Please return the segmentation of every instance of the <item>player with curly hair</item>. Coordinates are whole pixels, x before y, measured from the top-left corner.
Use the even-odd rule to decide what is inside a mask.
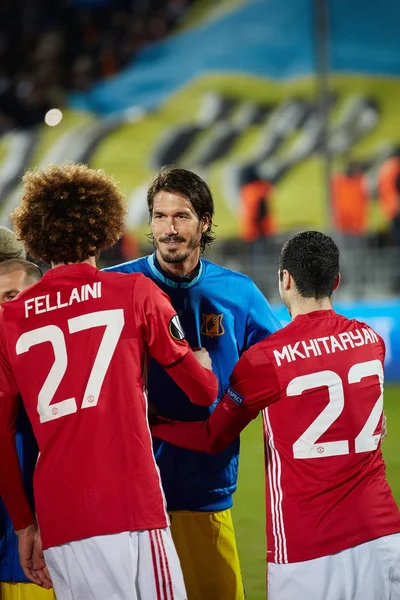
[[[58,600],[76,598],[110,598],[146,600],[164,598],[186,599],[186,594],[178,558],[172,540],[158,471],[153,456],[147,417],[147,400],[144,389],[148,353],[157,360],[195,403],[211,405],[217,394],[217,384],[207,351],[199,351],[196,357],[189,348],[178,318],[167,297],[155,284],[141,274],[102,273],[96,267],[96,258],[101,251],[114,244],[122,234],[126,209],[123,197],[114,182],[102,172],[80,165],[68,165],[25,174],[22,201],[11,217],[16,232],[31,256],[51,263],[52,267],[41,280],[4,305],[0,318],[0,492],[19,538],[20,560],[27,578],[45,587],[50,586],[49,570]],[[40,451],[35,473],[35,503],[40,532],[24,491],[13,437],[18,392],[22,396]]]
[[[51,166],[45,171],[28,172],[24,178],[25,187],[20,204],[11,215],[11,220],[18,238],[22,240],[31,257],[55,264],[79,263],[95,256],[101,251],[115,244],[123,232],[126,213],[126,206],[124,198],[114,182],[104,172],[90,169],[84,165],[69,164],[63,167]]]

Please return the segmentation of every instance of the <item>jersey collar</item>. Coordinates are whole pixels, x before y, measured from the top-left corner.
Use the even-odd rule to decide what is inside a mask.
[[[336,316],[337,313],[332,309],[327,309],[323,310],[316,310],[308,313],[297,315],[294,320],[295,322],[304,321],[323,318],[334,316]]]
[[[87,263],[72,263],[74,264],[61,265],[57,267],[47,270],[43,277],[46,278],[61,276],[71,275],[76,273],[90,275],[94,276],[98,272],[97,268]]]
[[[174,288],[189,288],[196,284],[200,279],[202,275],[204,267],[202,259],[199,260],[199,266],[198,271],[196,275],[192,280],[188,280],[184,277],[179,277],[173,278],[162,269],[157,260],[155,252],[147,257],[148,264],[151,271],[155,278],[167,285]]]

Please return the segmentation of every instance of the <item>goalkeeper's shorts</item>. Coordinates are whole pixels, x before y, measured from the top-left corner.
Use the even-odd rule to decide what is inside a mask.
[[[0,582],[0,600],[55,600],[54,590],[47,590],[33,583],[10,583]]]
[[[189,600],[244,600],[244,593],[236,542],[230,509],[224,511],[208,512],[177,511],[170,513],[171,521],[171,532],[180,561]]]

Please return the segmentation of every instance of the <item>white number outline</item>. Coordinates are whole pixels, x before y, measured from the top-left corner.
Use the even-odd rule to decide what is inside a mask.
[[[320,387],[328,387],[329,401],[327,405],[293,445],[293,452],[294,458],[317,458],[321,456],[327,456],[344,455],[349,453],[349,443],[345,440],[325,442],[318,445],[314,443],[327,431],[340,415],[344,408],[344,394],[342,381],[339,375],[332,371],[327,370],[295,378],[289,384],[287,390],[287,396],[296,396],[300,395],[305,391]]]
[[[294,379],[287,386],[287,396],[298,396],[304,392],[320,387],[327,387],[329,400],[328,404],[298,439],[293,443],[293,455],[295,459],[320,458],[349,454],[349,440],[344,440],[316,443],[319,438],[330,428],[343,411],[345,403],[345,399],[342,380],[339,375],[331,371],[322,371],[317,373],[301,376]],[[380,394],[365,424],[355,439],[355,453],[374,451],[377,447],[382,434],[373,435],[383,411],[383,367],[379,359],[356,364],[349,370],[348,377],[349,384],[358,383],[365,377],[376,375],[379,379],[380,387]]]
[[[365,377],[373,375],[378,375],[380,384],[380,394],[364,426],[358,435],[355,440],[355,449],[356,453],[368,452],[376,449],[381,438],[381,434],[374,435],[374,432],[379,422],[380,417],[383,412],[383,387],[384,375],[382,363],[378,360],[360,363],[353,366],[350,370],[348,376],[349,383],[359,383]]]
[[[77,412],[76,398],[71,398],[52,404],[51,403],[67,369],[68,363],[67,348],[64,334],[60,328],[54,325],[50,325],[23,333],[16,343],[16,351],[18,355],[29,351],[33,346],[48,342],[52,344],[54,355],[54,361],[38,395],[38,401],[37,408],[41,423],[56,419]],[[90,313],[69,319],[67,323],[71,334],[81,331],[101,326],[106,327],[93,364],[82,400],[81,409],[90,408],[97,405],[102,386],[110,363],[121,335],[124,324],[124,309],[114,309]]]
[[[77,407],[75,398],[71,398],[53,404],[50,410],[50,403],[56,392],[63,378],[67,368],[68,360],[64,334],[60,328],[54,325],[48,325],[22,334],[18,340],[16,346],[16,352],[18,355],[29,351],[32,347],[47,342],[51,342],[54,354],[54,360],[46,379],[38,395],[38,401],[37,408],[40,418],[40,422],[44,422],[71,414],[77,411]]]

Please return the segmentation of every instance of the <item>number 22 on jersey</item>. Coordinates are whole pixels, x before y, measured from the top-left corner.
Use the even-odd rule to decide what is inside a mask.
[[[327,386],[329,401],[327,405],[293,445],[293,455],[295,459],[317,458],[349,454],[349,440],[341,440],[316,443],[319,438],[326,432],[341,414],[345,405],[345,396],[341,377],[335,372],[328,370],[297,377],[288,384],[287,391],[287,396],[299,396],[305,391]],[[366,422],[355,439],[355,452],[359,453],[372,451],[376,450],[381,434],[374,435],[383,411],[383,365],[378,359],[353,365],[349,370],[347,379],[349,384],[357,383],[366,377],[375,375],[379,377],[380,389],[380,394]]]
[[[38,396],[38,412],[42,423],[62,417],[77,412],[76,399],[73,397],[51,404],[54,396],[66,372],[68,363],[67,348],[64,333],[58,326],[48,325],[22,334],[16,343],[16,351],[18,355],[27,352],[34,346],[47,342],[51,343],[54,354],[54,362]],[[94,312],[72,318],[67,321],[70,334],[100,326],[106,327],[96,355],[83,397],[81,407],[82,409],[96,406],[98,401],[104,379],[122,331],[124,324],[124,313],[122,309],[116,309]]]

